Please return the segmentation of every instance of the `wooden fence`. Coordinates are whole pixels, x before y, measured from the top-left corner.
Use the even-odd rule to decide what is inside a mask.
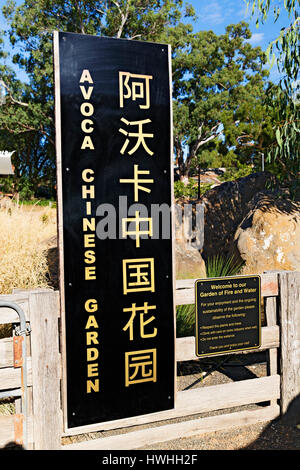
[[[16,292],[11,295],[0,296],[0,300],[16,302],[22,308],[31,327],[31,335],[27,336],[28,402],[28,417],[23,416],[20,412],[20,399],[16,399],[16,415],[0,415],[0,447],[10,442],[22,442],[22,427],[27,426],[27,448],[32,449],[135,449],[147,445],[183,437],[189,437],[213,431],[224,430],[232,427],[269,421],[286,413],[289,405],[300,393],[300,272],[283,271],[262,274],[262,292],[266,323],[262,328],[262,339],[260,351],[268,350],[268,376],[212,386],[205,386],[177,392],[175,409],[126,419],[69,429],[63,429],[61,389],[62,365],[59,340],[60,334],[59,301],[57,292],[49,291],[32,291]],[[21,372],[14,362],[14,354],[13,337],[0,340],[0,391],[17,389],[21,387]],[[176,362],[195,360],[195,337],[176,338]],[[194,280],[183,280],[176,283],[176,305],[194,304]],[[63,437],[98,431],[107,431],[121,429],[121,434],[61,446]],[[10,323],[15,324],[19,321],[15,312],[8,308],[0,308],[0,324]],[[130,430],[131,426],[148,425],[146,429]],[[216,411],[217,415],[201,417],[201,415]],[[250,409],[245,405],[264,404]],[[245,407],[240,411],[233,411],[237,407]],[[167,422],[175,418],[177,422]]]

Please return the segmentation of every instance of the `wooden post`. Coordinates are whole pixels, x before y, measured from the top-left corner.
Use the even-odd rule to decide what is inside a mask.
[[[277,306],[276,308],[277,298],[275,297],[267,297],[265,303],[265,310],[267,325],[269,327],[277,325]],[[277,352],[277,348],[270,348],[268,351],[268,375],[276,375],[278,372],[277,363],[278,357]],[[271,405],[277,405],[277,400],[271,401]]]
[[[51,450],[60,449],[61,445],[62,423],[62,418],[60,394],[61,362],[59,351],[59,334],[58,327],[59,305],[58,292],[48,291],[49,292],[30,293],[29,298],[31,329],[32,369],[33,399],[33,412],[34,450]]]
[[[277,297],[274,296],[270,297],[265,297],[265,310],[266,320],[267,326],[273,326],[277,325],[278,320],[277,319]],[[267,374],[270,375],[276,375],[278,372],[278,359],[277,348],[270,348],[268,351]],[[273,400],[269,403],[272,405],[276,405],[278,400]]]
[[[279,272],[280,300],[280,314],[281,336],[281,414],[286,421],[292,424],[300,424],[300,272]]]

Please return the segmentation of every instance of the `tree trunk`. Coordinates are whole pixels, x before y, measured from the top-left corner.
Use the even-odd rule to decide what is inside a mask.
[[[198,165],[198,188],[197,199],[199,200],[201,195],[200,182],[200,165]]]
[[[184,178],[185,170],[184,156],[182,155],[184,154],[183,150],[181,146],[180,140],[177,138],[175,138],[174,147],[175,147],[176,157],[176,163],[178,167],[179,171],[180,179],[181,180]]]
[[[193,155],[190,153],[187,157],[185,163],[185,167],[184,174],[186,178],[188,178],[190,173],[190,169],[192,161]]]

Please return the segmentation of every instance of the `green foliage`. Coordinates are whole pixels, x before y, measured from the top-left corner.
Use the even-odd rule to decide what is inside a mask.
[[[182,181],[176,181],[174,184],[174,195],[176,199],[180,198],[181,197],[194,198],[198,196],[198,189],[196,181],[192,179],[191,178],[186,186]],[[202,195],[211,188],[212,184],[200,184],[200,195]]]
[[[274,0],[249,0],[247,4],[252,6],[252,16],[256,11],[258,15],[256,22],[257,28],[261,22],[262,25],[271,13],[273,6],[273,15],[275,23],[284,9],[285,9],[289,17],[290,23],[286,28],[282,28],[278,37],[273,40],[269,45],[266,52],[270,65],[272,66],[276,59],[275,50],[276,48],[278,53],[277,58],[277,66],[280,72],[286,76],[281,81],[281,86],[286,79],[291,80],[295,80],[298,78],[300,62],[299,48],[300,12],[299,10],[300,4],[299,0],[284,0],[284,2],[280,4]],[[284,85],[288,87],[292,84],[286,83]]]
[[[20,179],[19,186],[20,189],[19,192],[18,191],[20,201],[24,200],[28,200],[33,198],[34,196],[34,188],[32,183],[29,178],[23,177]]]
[[[0,191],[7,194],[8,193],[13,194],[18,192],[20,200],[25,200],[30,199],[34,197],[34,187],[32,182],[29,177],[23,176],[19,178],[16,185],[15,176],[8,176],[10,177],[0,178]]]
[[[203,159],[205,166],[220,163],[227,160],[226,164],[238,161],[247,163],[256,151],[256,147],[252,143],[258,141],[261,135],[263,118],[265,114],[265,107],[263,102],[265,94],[267,71],[263,70],[266,60],[265,55],[259,47],[252,47],[249,41],[251,33],[246,23],[242,22],[236,25],[229,25],[226,29],[226,33],[219,36],[211,31],[201,31],[187,38],[185,46],[173,58],[174,94],[174,145],[177,162],[182,174],[188,174],[194,159]],[[188,156],[184,158],[184,150],[188,146]],[[231,147],[235,147],[235,151],[230,151]]]
[[[11,176],[0,178],[0,192],[7,194],[18,194],[19,201],[22,201],[23,204],[28,204],[49,205],[49,201],[50,203],[55,204],[54,196],[55,197],[54,191],[50,182],[47,187],[40,186],[36,186],[33,181],[31,177],[25,175],[18,178]]]
[[[200,168],[219,168],[224,166],[222,156],[217,149],[209,150],[211,149],[204,149],[197,155],[196,155],[191,164],[191,169],[195,166],[200,166]]]
[[[206,184],[200,184],[200,194],[202,195],[206,193],[207,191],[211,189],[212,184],[208,183],[204,183]]]
[[[300,145],[300,84],[299,77],[300,63],[299,44],[300,22],[300,0],[286,0],[280,4],[273,0],[249,0],[248,5],[252,6],[252,14],[258,11],[257,26],[264,23],[272,13],[275,22],[285,8],[289,16],[289,23],[286,28],[282,28],[278,37],[271,42],[266,52],[271,69],[276,58],[275,50],[277,54],[277,67],[281,77],[277,87],[271,87],[267,96],[270,105],[274,110],[273,138],[267,149],[267,156],[268,162],[275,172],[281,184],[289,187],[291,197],[300,197],[300,181],[299,177],[300,167],[299,151]]]
[[[186,197],[196,197],[197,195],[197,187],[195,187],[195,183],[191,178],[186,186],[182,181],[176,181],[174,184],[174,194],[175,198]]]
[[[174,194],[175,198],[179,198],[185,195],[184,193],[185,189],[185,186],[183,182],[181,181],[177,181],[175,182],[174,183]]]
[[[3,61],[0,65],[0,75],[5,87],[5,104],[1,107],[0,122],[0,148],[16,151],[13,158],[16,169],[16,181],[23,177],[28,177],[36,189],[41,182],[51,187],[55,187],[55,143],[54,120],[52,30],[170,43],[172,47],[174,114],[174,147],[181,174],[188,174],[193,165],[236,167],[247,164],[265,149],[270,167],[274,164],[274,154],[277,161],[274,170],[283,173],[287,156],[292,154],[296,165],[299,122],[290,99],[288,108],[279,96],[279,87],[270,88],[273,103],[265,101],[267,72],[263,69],[267,58],[260,48],[252,47],[249,41],[251,33],[246,22],[228,26],[225,33],[219,36],[210,31],[194,32],[188,21],[195,18],[193,9],[180,0],[87,0],[83,2],[56,0],[25,0],[18,6],[11,0],[7,0],[2,10],[8,26],[7,36],[17,52],[12,55],[13,62],[28,75],[28,83],[21,83]],[[295,20],[287,34],[282,34],[276,46],[286,51],[287,37],[293,45],[292,52],[297,46],[297,34],[299,23]],[[299,64],[292,53],[286,52],[283,62],[289,74],[294,76]],[[267,8],[272,0],[250,0],[261,8]],[[182,191],[178,184],[177,193],[189,192],[194,198],[197,190],[191,187]],[[286,6],[292,10],[296,5],[291,0],[286,0]],[[5,58],[0,34],[0,60]],[[187,146],[189,150],[186,160],[183,153]]]
[[[8,193],[13,193],[14,184],[13,177],[14,176],[6,176],[8,177],[4,177],[0,178],[0,192],[7,194]]]
[[[253,169],[251,166],[245,165],[238,168],[231,168],[233,167],[226,168],[226,172],[221,176],[220,175],[220,179],[222,182],[229,181],[234,181],[238,179],[239,178],[245,177],[252,173],[253,173]]]
[[[300,165],[299,151],[300,147],[300,103],[294,102],[291,99],[286,89],[283,91],[279,86],[273,94],[270,93],[267,98],[276,111],[276,119],[274,119],[274,127],[273,138],[268,147],[266,153],[266,160],[269,168],[276,176],[281,185],[289,188],[290,192],[290,196],[295,197],[300,195],[300,181],[299,179]]]
[[[218,147],[211,150],[210,148],[201,150],[194,158],[191,164],[191,169],[200,168],[200,169],[211,168],[223,168],[235,170],[238,172],[243,173],[244,169],[246,174],[250,167],[249,162],[245,163],[241,161],[241,155],[239,155],[238,151],[224,149],[224,144],[216,146]]]
[[[22,83],[17,79],[15,73],[5,65],[4,60],[0,65],[0,77],[5,87],[5,104],[1,106],[0,121],[0,148],[7,150],[15,150],[14,159],[16,170],[16,179],[27,176],[35,186],[42,181],[54,187],[55,183],[55,148],[52,33],[54,30],[102,36],[108,36],[157,42],[167,42],[171,44],[174,52],[185,43],[186,38],[193,28],[186,21],[195,14],[190,6],[184,7],[183,0],[84,0],[84,2],[56,0],[25,0],[17,6],[12,0],[7,0],[2,10],[8,26],[7,36],[15,50],[11,60],[28,75],[28,83]],[[2,47],[3,42],[0,33],[0,60],[5,58],[6,54]]]
[[[230,276],[237,275],[241,270],[244,264],[244,262],[236,260],[234,256],[225,256],[218,254],[209,258],[206,262],[206,273],[208,278]]]
[[[195,335],[195,305],[181,305],[176,307],[176,337],[182,337],[191,336]]]

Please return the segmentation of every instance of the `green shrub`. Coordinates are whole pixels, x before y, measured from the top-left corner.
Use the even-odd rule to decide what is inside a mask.
[[[14,191],[14,177],[12,176],[6,176],[8,177],[4,177],[0,178],[0,191],[4,193],[13,193]]]
[[[181,305],[177,306],[176,313],[176,336],[178,337],[195,336],[195,305]]]
[[[243,165],[245,166],[241,166],[238,168],[227,168],[225,173],[221,176],[220,175],[220,180],[224,182],[229,181],[234,181],[238,179],[239,178],[245,177],[253,173],[254,171],[252,167],[248,165]]]
[[[183,196],[184,194],[185,187],[183,182],[181,181],[177,181],[175,182],[174,183],[174,195],[176,199]]]
[[[205,194],[207,191],[211,189],[212,184],[208,183],[204,183],[206,184],[200,184],[200,191],[201,195]]]
[[[197,185],[193,179],[190,179],[186,187],[182,181],[176,181],[174,184],[174,195],[176,199],[184,196],[185,197],[195,198],[196,197],[198,192]]]
[[[21,201],[31,199],[34,197],[34,187],[33,185],[28,178],[24,177],[21,177],[19,183],[18,182],[19,194],[19,198]]]
[[[206,262],[206,273],[208,278],[215,277],[221,277],[237,275],[241,270],[245,262],[237,260],[234,256],[225,256],[218,254],[209,258]]]

